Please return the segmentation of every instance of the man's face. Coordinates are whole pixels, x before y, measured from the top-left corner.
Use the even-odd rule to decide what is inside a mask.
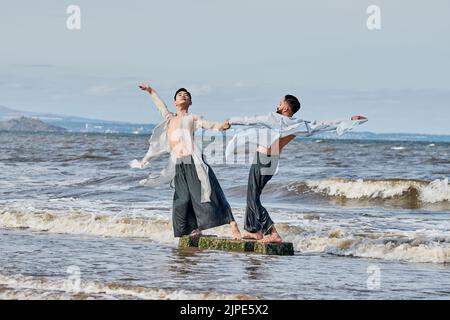
[[[279,105],[277,107],[277,113],[285,115],[286,114],[290,112],[290,107],[288,103],[286,102],[284,98],[281,101],[280,99]]]
[[[191,105],[191,100],[188,93],[184,91],[179,91],[176,96],[175,103],[176,106],[187,107]]]

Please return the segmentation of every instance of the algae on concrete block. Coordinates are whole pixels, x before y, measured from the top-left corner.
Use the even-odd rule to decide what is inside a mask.
[[[234,240],[222,238],[205,238],[201,237],[199,241],[199,249],[205,249],[220,250],[238,252],[253,252],[254,248],[254,242],[252,241]]]
[[[197,236],[189,236],[188,235],[180,237],[179,242],[179,247],[185,248],[190,247],[198,247],[199,238],[201,237]]]
[[[227,238],[218,238],[217,236],[209,235],[204,235],[200,236],[181,236],[179,242],[179,247],[184,248],[193,247],[197,247],[200,249],[218,250],[234,252],[252,252],[260,254],[273,255],[293,255],[294,251],[293,244],[288,242],[278,243],[267,243],[263,244],[253,240],[234,240]]]
[[[255,253],[271,255],[294,255],[294,251],[293,244],[289,242],[275,243],[257,243],[259,242],[255,243],[254,251]]]

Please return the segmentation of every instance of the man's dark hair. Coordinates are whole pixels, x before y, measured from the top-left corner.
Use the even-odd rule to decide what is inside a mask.
[[[290,107],[293,114],[294,114],[300,110],[301,106],[300,102],[299,102],[298,98],[292,95],[285,95],[285,101],[287,102]]]
[[[191,95],[189,91],[186,90],[188,89],[182,88],[181,88],[177,90],[174,96],[174,100],[176,100],[176,97],[179,92],[186,92],[188,95],[191,101],[192,101]]]

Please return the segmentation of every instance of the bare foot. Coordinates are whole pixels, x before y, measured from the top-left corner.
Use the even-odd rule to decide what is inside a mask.
[[[269,236],[264,238],[260,240],[258,240],[258,242],[263,243],[281,243],[282,241],[282,240],[281,236],[277,233],[276,232],[272,232]]]
[[[237,223],[234,221],[230,222],[230,223],[232,235],[232,239],[235,240],[241,240],[241,234],[238,227]]]
[[[247,231],[243,237],[243,239],[258,240],[263,239],[263,234],[260,232],[252,233],[248,232]]]
[[[190,234],[190,236],[201,236],[202,234],[202,232],[198,229],[194,229]]]

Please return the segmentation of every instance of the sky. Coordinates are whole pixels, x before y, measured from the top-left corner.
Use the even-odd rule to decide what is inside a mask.
[[[138,89],[138,83],[145,82],[154,87],[173,110],[173,93],[180,87],[186,87],[193,94],[193,104],[190,111],[218,121],[232,116],[260,114],[274,111],[280,99],[286,94],[296,95],[302,103],[302,110],[295,116],[306,119],[344,119],[354,115],[367,115],[370,121],[359,131],[450,134],[450,2],[446,0],[421,1],[413,0],[322,0],[310,1],[288,0],[269,1],[265,0],[132,0],[128,1],[50,0],[31,1],[5,0],[0,3],[0,105],[15,109],[139,123],[159,123],[161,119],[149,96]],[[66,23],[70,15],[66,12],[68,5],[78,5],[81,10],[81,30],[69,30]],[[371,4],[380,7],[381,30],[369,30],[366,23],[370,15],[366,10]]]

